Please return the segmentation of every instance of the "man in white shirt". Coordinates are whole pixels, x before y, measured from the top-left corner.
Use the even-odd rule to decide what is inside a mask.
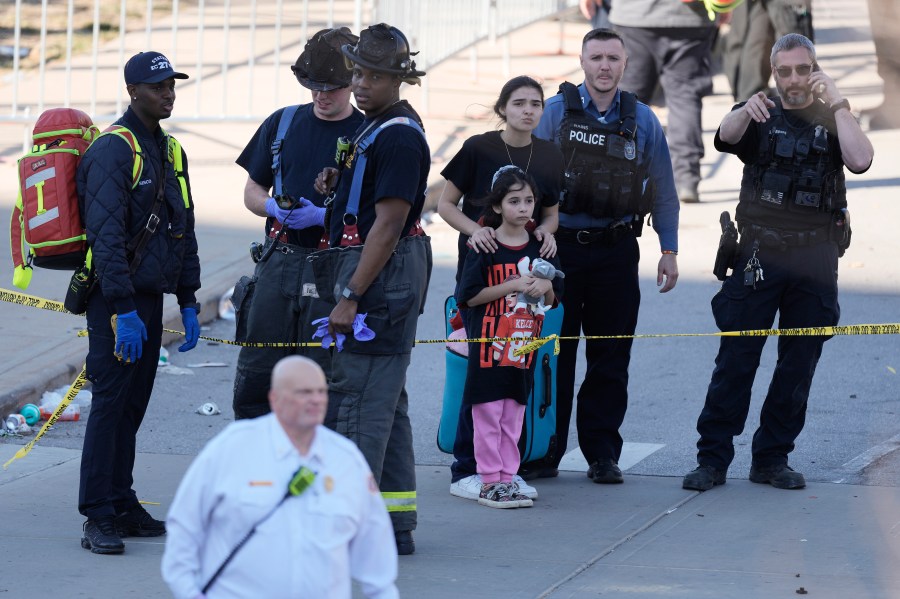
[[[234,422],[207,444],[189,468],[177,491],[166,521],[168,535],[161,573],[177,599],[236,597],[313,597],[350,599],[351,577],[359,582],[366,598],[396,599],[397,556],[392,526],[378,488],[363,456],[352,441],[322,426],[327,404],[327,383],[321,368],[311,359],[294,355],[280,360],[273,369],[269,397],[272,413],[258,418]]]

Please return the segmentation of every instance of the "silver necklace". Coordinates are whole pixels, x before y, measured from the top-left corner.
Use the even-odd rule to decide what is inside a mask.
[[[526,165],[523,171],[527,174],[529,168],[533,153],[534,141],[533,143],[533,139],[530,144],[529,157]],[[508,144],[503,139],[501,135],[501,141],[503,141],[510,164],[517,167],[512,159]]]

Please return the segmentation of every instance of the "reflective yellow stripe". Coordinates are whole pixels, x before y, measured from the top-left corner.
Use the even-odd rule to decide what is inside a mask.
[[[41,181],[35,185],[36,189],[38,198],[37,214],[39,215],[45,213],[44,204],[43,187],[45,181]]]
[[[186,179],[184,171],[183,156],[182,146],[175,137],[168,136],[168,147],[169,159],[173,166],[181,192],[184,204],[186,209],[190,209],[190,202]]]
[[[53,137],[57,136],[68,135],[76,135],[80,137],[84,136],[85,130],[80,127],[76,129],[67,129],[47,132],[35,134],[31,137],[34,139],[40,139]]]
[[[402,512],[417,511],[416,491],[410,492],[382,492],[381,494],[386,506],[388,512]]]

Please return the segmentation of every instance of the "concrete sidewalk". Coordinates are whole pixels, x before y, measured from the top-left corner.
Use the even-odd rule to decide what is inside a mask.
[[[540,496],[532,509],[494,510],[448,495],[446,469],[420,465],[417,469],[420,512],[415,555],[401,558],[398,585],[402,597],[442,599],[508,597],[582,598],[605,597],[696,599],[788,598],[804,590],[817,599],[897,599],[900,595],[898,516],[900,505],[897,489],[815,483],[800,491],[783,491],[737,479],[704,494],[681,490],[680,480],[667,477],[629,476],[623,486],[599,487],[581,474],[564,473],[558,478],[539,481]],[[4,525],[0,537],[1,593],[34,599],[55,598],[64,590],[68,597],[166,597],[169,593],[158,572],[165,539],[127,539],[124,556],[97,556],[78,548],[82,519],[71,517],[78,486],[80,451],[39,447],[3,475],[0,493]],[[135,488],[153,489],[154,500],[167,507],[192,456],[140,454],[135,470]],[[8,459],[16,447],[0,444],[0,461]],[[155,517],[164,517],[166,507],[147,506]]]
[[[510,597],[749,598],[792,597],[804,590],[816,598],[900,599],[900,495],[897,488],[814,483],[802,491],[784,492],[738,479],[703,495],[682,490],[678,478],[628,475],[626,484],[609,488],[594,485],[582,474],[563,473],[560,478],[539,481],[540,498],[532,509],[502,513],[448,495],[446,468],[422,465],[417,468],[420,515],[416,555],[401,559],[399,586],[403,597]],[[0,475],[0,501],[5,531],[0,537],[0,592],[13,597],[161,597],[169,594],[158,573],[164,539],[128,539],[125,556],[105,559],[78,548],[82,522],[75,512],[80,451],[39,446]],[[581,81],[577,55],[587,25],[573,15],[564,26],[564,54],[558,54],[560,23],[548,20],[515,33],[507,43],[480,45],[481,81],[471,81],[468,55],[449,60],[431,71],[429,112],[424,118],[434,161],[430,181],[438,183],[443,165],[469,136],[495,128],[490,109],[503,82],[523,72],[543,80],[550,96],[562,80]],[[252,269],[246,246],[259,237],[263,220],[249,215],[240,200],[246,174],[232,163],[256,125],[189,124],[171,128],[190,155],[203,273],[202,320],[215,318],[219,296]],[[0,302],[0,416],[74,378],[87,352],[86,340],[75,336],[84,319]],[[884,223],[885,200],[896,197],[900,183],[889,157],[900,151],[896,131],[872,134],[877,164],[851,189],[855,228],[867,232],[855,248],[850,262],[842,262],[841,283],[859,289],[900,290],[900,275],[892,265],[900,251],[900,240]],[[714,152],[711,135],[732,102],[722,77],[716,77],[716,94],[706,99],[703,121],[708,154],[702,165],[701,204],[682,207],[680,276],[709,279],[719,211],[733,208],[741,165]],[[814,4],[820,61],[857,110],[879,104],[880,92],[864,1],[819,0]],[[140,454],[135,472],[136,488],[152,489],[160,506],[148,510],[162,518],[192,455]],[[69,273],[39,271],[29,293],[60,301]],[[455,234],[439,222],[429,227],[437,260],[455,264]],[[0,128],[0,153],[21,144],[21,128]],[[177,307],[171,302],[166,313],[166,326],[181,329]],[[0,180],[13,181],[15,163],[0,162]],[[19,446],[0,440],[0,462],[5,462]],[[7,260],[0,271],[0,287],[10,288],[11,269]],[[403,94],[418,108],[422,96],[418,88],[407,88]],[[654,250],[655,234],[641,239],[648,256]],[[9,216],[9,197],[0,203],[0,215]],[[308,94],[298,87],[296,101],[308,102]],[[110,90],[119,85],[117,73],[110,75]],[[506,73],[503,58],[507,50],[511,59]]]

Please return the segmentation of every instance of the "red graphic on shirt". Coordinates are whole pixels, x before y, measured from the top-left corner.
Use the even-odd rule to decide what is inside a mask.
[[[490,304],[489,308],[497,309],[497,304],[502,304],[501,312],[491,318],[486,315],[483,320],[482,333],[483,338],[497,337],[504,340],[495,341],[489,346],[483,343],[480,355],[480,364],[481,368],[504,367],[530,368],[534,352],[516,356],[515,351],[524,346],[531,339],[540,335],[543,319],[535,317],[530,308],[516,309],[518,293],[511,293]],[[503,278],[507,281],[508,274]]]
[[[515,351],[522,347],[532,338],[540,334],[540,324],[528,309],[505,313],[499,318],[495,336],[501,338],[510,338],[510,340],[502,341],[496,341],[492,344],[493,354],[493,359],[497,361],[497,366],[508,366],[526,369],[530,367],[533,356],[533,352],[516,356]]]

